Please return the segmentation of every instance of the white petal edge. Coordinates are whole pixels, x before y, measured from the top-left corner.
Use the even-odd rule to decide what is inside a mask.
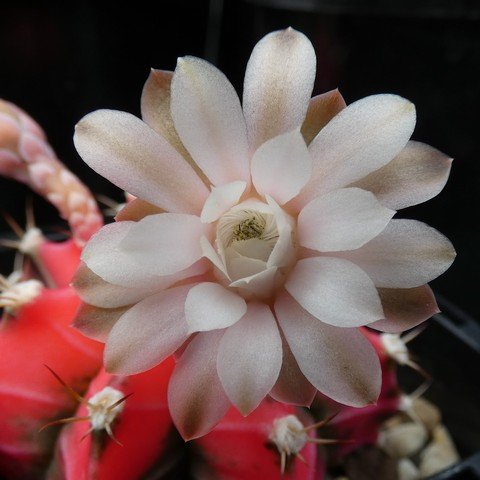
[[[314,199],[303,208],[298,217],[298,240],[300,245],[312,249],[325,252],[351,250],[359,248],[376,236],[383,230],[396,212],[382,205],[372,193],[358,188],[345,188],[335,190]]]
[[[217,370],[226,394],[241,413],[246,416],[255,409],[272,388],[277,380],[280,371],[282,359],[282,344],[278,328],[271,310],[264,303],[250,302],[248,306],[247,312],[241,320],[227,329],[220,343],[217,360]]]
[[[188,294],[185,305],[185,314],[190,334],[191,333],[203,331],[207,331],[229,327],[238,321],[247,311],[245,300],[233,292],[216,283],[208,282],[204,282],[193,287]]]
[[[245,190],[247,185],[245,181],[236,181],[217,187],[212,187],[212,190],[203,207],[200,218],[203,223],[210,223],[219,219],[221,215],[237,204]]]
[[[277,267],[269,267],[260,272],[250,276],[232,282],[229,286],[231,287],[238,288],[246,291],[258,298],[263,298],[265,299],[271,296],[275,288],[278,269]]]
[[[239,99],[233,87],[223,73],[209,63],[201,59],[189,56],[178,59],[171,86],[171,111],[175,126],[182,142],[197,164],[214,185],[221,185],[239,180],[250,182],[248,146],[246,127]]]
[[[294,130],[268,140],[257,149],[253,156],[251,164],[252,181],[259,195],[270,195],[281,205],[295,197],[310,179],[312,168],[312,163],[308,149],[298,127]]]
[[[148,273],[126,252],[119,246],[131,230],[135,223],[131,221],[123,221],[109,224],[101,228],[89,241],[84,248],[81,255],[81,259],[87,266],[91,270],[97,275],[107,282],[125,287],[129,287],[133,286],[142,288],[148,288],[153,284],[158,281],[158,277]]]
[[[203,254],[199,239],[208,231],[207,225],[203,224],[198,216],[183,214],[164,213],[156,215],[150,215],[135,223],[120,244],[120,249],[136,262],[136,264],[150,274],[163,275],[174,274],[188,267],[201,258]]]
[[[379,360],[374,348],[358,328],[337,328],[320,322],[299,306],[295,300],[284,292],[280,294],[275,303],[275,312],[281,328],[303,374],[319,391],[336,401],[343,404],[355,407],[359,407],[375,403],[379,395],[381,386],[381,369]]]
[[[270,207],[275,218],[279,235],[278,239],[267,261],[267,267],[286,267],[292,264],[295,260],[295,249],[293,243],[292,235],[294,220],[268,195],[266,195],[267,202]]]
[[[228,273],[224,264],[222,260],[208,239],[203,235],[200,240],[200,243],[202,251],[202,256],[210,261],[218,270],[225,278],[225,279],[230,280]]]
[[[148,297],[135,305],[119,318],[113,327],[107,339],[104,355],[104,362],[108,372],[120,375],[133,375],[150,369],[162,362],[183,344],[188,337],[187,324],[185,320],[185,302],[188,292],[192,286],[188,285],[169,289]]]
[[[337,327],[358,327],[382,319],[384,315],[379,295],[372,281],[364,271],[352,262],[343,259],[330,257],[315,257],[299,260],[289,275],[285,284],[286,289],[305,310],[321,321]]]
[[[74,139],[75,147],[84,161],[94,170],[122,189],[165,210],[177,213],[200,213],[201,207],[208,196],[208,189],[183,158],[166,140],[138,118],[128,113],[109,110],[100,110],[87,115],[77,124]]]

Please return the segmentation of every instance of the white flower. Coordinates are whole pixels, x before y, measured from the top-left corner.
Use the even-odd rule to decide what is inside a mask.
[[[169,405],[175,422],[184,438],[194,438],[213,428],[232,403],[245,415],[252,411],[267,394],[287,403],[309,405],[317,389],[339,402],[359,407],[377,400],[382,376],[376,352],[357,327],[367,325],[393,334],[416,325],[436,312],[436,302],[426,283],[445,271],[453,261],[454,251],[449,241],[434,229],[414,220],[391,220],[397,209],[425,201],[441,191],[450,170],[450,159],[427,145],[409,141],[415,125],[415,109],[411,102],[394,95],[375,95],[346,106],[337,90],[310,99],[315,75],[315,53],[305,35],[290,29],[269,34],[257,44],[247,66],[242,107],[233,87],[218,69],[198,57],[180,58],[174,73],[153,70],[142,95],[142,121],[128,113],[102,110],[87,115],[76,127],[75,144],[85,163],[137,198],[118,215],[116,223],[105,226],[85,247],[75,285],[85,304],[76,325],[88,335],[106,342],[105,363],[110,372],[129,375],[150,369],[177,350],[178,361],[169,386]]]

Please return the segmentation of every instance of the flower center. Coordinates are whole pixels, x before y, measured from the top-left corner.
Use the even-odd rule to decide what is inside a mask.
[[[260,213],[251,217],[247,218],[243,220],[234,227],[233,232],[233,241],[246,240],[253,238],[261,238],[262,235],[265,229],[266,222],[264,217]]]

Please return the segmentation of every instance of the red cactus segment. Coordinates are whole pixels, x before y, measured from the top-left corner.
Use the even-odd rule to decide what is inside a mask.
[[[0,350],[2,354],[0,365],[0,475],[12,479],[40,478],[39,472],[47,464],[55,431],[38,432],[41,426],[55,418],[68,415],[75,407],[72,400],[43,365],[48,364],[69,384],[80,391],[85,390],[89,380],[101,366],[102,344],[87,339],[70,327],[80,302],[71,287],[53,290],[43,290],[37,300],[21,309],[18,315],[0,323]]]
[[[88,433],[91,426],[90,421],[82,421],[70,424],[63,429],[58,441],[55,461],[50,471],[49,479],[76,480],[89,480],[93,478],[97,480],[132,480],[139,479],[153,467],[166,451],[170,435],[173,431],[173,425],[168,409],[166,396],[168,380],[173,369],[173,359],[168,359],[157,367],[144,373],[128,377],[113,376],[102,370],[92,382],[85,397],[87,401],[94,395],[108,386],[120,391],[124,395],[133,394],[124,401],[124,407],[112,425],[113,434],[123,446],[118,445],[103,431]],[[76,413],[77,417],[88,416],[87,405],[81,405]],[[165,468],[169,468],[168,462],[175,463],[175,457],[169,456]]]
[[[62,287],[69,285],[78,267],[80,260],[81,248],[72,240],[68,240],[63,242],[54,242],[46,241],[41,244],[38,254],[39,259],[43,266],[57,286]]]
[[[274,420],[289,415],[297,415],[305,426],[311,422],[308,416],[296,407],[268,400],[264,400],[257,409],[248,416],[244,417],[234,409],[230,409],[224,419],[217,425],[213,431],[195,441],[200,448],[203,465],[198,466],[205,478],[240,480],[249,479],[278,480],[281,475],[280,455],[276,447],[269,439]],[[317,447],[311,443],[307,443],[300,452],[306,463],[295,457],[289,458],[284,478],[292,480],[321,480],[324,473],[317,469]]]

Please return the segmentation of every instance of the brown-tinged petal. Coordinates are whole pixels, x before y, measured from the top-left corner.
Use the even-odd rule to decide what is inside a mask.
[[[293,29],[289,28],[285,30],[270,33],[261,39],[253,50],[247,66],[244,83],[243,106],[251,151],[255,151],[264,142],[276,136],[294,129],[301,125],[304,120],[314,83],[316,64],[315,52],[311,43],[305,35]]]
[[[381,389],[381,370],[378,357],[372,345],[357,328],[339,328],[324,324],[304,310],[291,296],[284,292],[277,298],[275,305],[275,312],[281,328],[301,370],[310,383],[321,392],[339,403],[356,407],[360,407],[376,402]]]
[[[82,261],[74,277],[72,285],[81,299],[88,304],[98,307],[105,308],[115,308],[134,304],[152,294],[165,289],[185,279],[199,275],[205,272],[209,267],[208,262],[202,259],[186,269],[173,275],[161,276],[152,277],[151,281],[147,284],[143,286],[134,285],[128,286],[122,286],[109,283],[91,271]]]
[[[182,143],[174,125],[170,107],[171,97],[171,82],[174,72],[154,69],[152,69],[142,91],[141,104],[142,119],[152,128],[165,138],[182,156],[192,167],[200,178],[208,185],[209,181],[198,166],[192,159],[189,153]]]
[[[403,289],[388,289],[382,288],[378,289],[385,315],[385,319],[374,322],[367,326],[387,333],[400,333],[404,331],[415,327],[440,311],[431,288],[427,285],[423,285],[415,288]]]
[[[76,317],[72,326],[88,337],[101,342],[106,342],[108,336],[111,330],[117,321],[131,306],[125,306],[117,308],[101,308],[83,303],[78,310]]]
[[[169,289],[148,297],[136,304],[120,317],[113,327],[107,339],[104,356],[104,362],[107,370],[112,373],[122,375],[131,375],[148,370],[161,362],[182,345],[188,337],[187,326],[185,319],[185,299],[192,285],[188,285]]]
[[[302,406],[310,407],[317,391],[315,387],[307,380],[301,371],[295,358],[293,355],[289,346],[282,334],[282,346],[283,354],[282,365],[279,376],[275,385],[269,393],[271,397],[280,402]]]
[[[451,242],[443,235],[435,229],[421,222],[413,220],[393,219],[378,236],[357,250],[333,254],[346,258],[360,266],[370,277],[377,287],[390,288],[411,288],[426,284],[446,271],[453,262],[456,254]]]
[[[139,119],[129,113],[110,110],[99,110],[85,116],[76,126],[74,141],[77,150],[85,162],[98,173],[104,176],[117,186],[140,198],[171,212],[200,214],[201,208],[209,193],[205,185],[179,153],[161,136]]]
[[[250,183],[248,145],[245,121],[237,93],[224,74],[211,64],[201,59],[189,56],[178,59],[172,82],[171,111],[177,132],[193,159],[212,183],[217,186],[240,180]]]
[[[243,415],[247,415],[255,409],[276,383],[281,368],[282,356],[282,348],[281,339],[275,319],[269,307],[263,303],[251,302],[247,308],[247,313],[237,322],[227,329],[220,343],[217,360],[217,371],[225,392],[232,402]]]
[[[393,160],[383,167],[363,178],[352,185],[372,192],[384,205],[397,210],[424,202],[436,196],[444,187],[448,179],[451,167],[452,159],[438,150],[428,145],[410,140],[405,147]]]
[[[176,427],[185,440],[190,440],[205,435],[221,420],[228,410],[230,403],[224,391],[218,376],[216,366],[218,346],[225,331],[213,331],[200,333],[190,342],[181,356],[170,379],[168,390],[169,409]]]
[[[119,222],[122,221],[138,221],[145,217],[149,215],[153,215],[165,212],[158,207],[150,203],[140,199],[136,198],[125,205],[118,213],[115,217],[115,221]]]
[[[308,146],[311,142],[323,127],[338,113],[346,107],[346,104],[338,89],[337,89],[315,96],[310,100],[306,116],[301,128],[301,132]]]
[[[366,97],[349,105],[335,116],[319,133],[309,146],[313,164],[312,177],[300,194],[292,202],[295,207],[299,209],[318,195],[335,189],[344,187],[360,179],[390,162],[406,145],[414,129],[416,117],[414,104],[397,95],[383,94]]]

